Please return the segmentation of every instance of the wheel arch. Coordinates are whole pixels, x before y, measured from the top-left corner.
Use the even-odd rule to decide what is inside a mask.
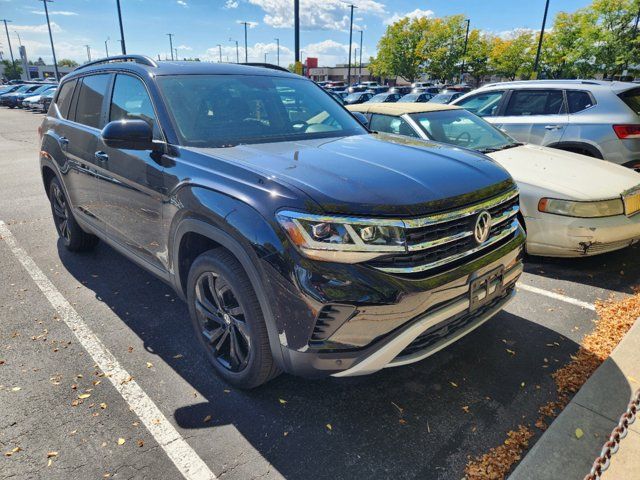
[[[587,155],[595,158],[602,159],[604,158],[598,147],[592,144],[585,142],[568,141],[564,142],[561,141],[547,145],[548,147]]]

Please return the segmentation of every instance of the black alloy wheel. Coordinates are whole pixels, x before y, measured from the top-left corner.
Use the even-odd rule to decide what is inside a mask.
[[[208,346],[212,351],[213,356],[220,365],[233,372],[239,372],[246,368],[251,348],[251,339],[248,325],[245,318],[245,314],[234,291],[224,278],[212,272],[206,272],[199,277],[196,283],[196,309],[202,332]]]
[[[71,239],[71,233],[69,227],[69,214],[65,197],[60,186],[57,182],[52,182],[51,189],[51,200],[54,219],[54,223],[59,234],[63,238],[69,243]]]

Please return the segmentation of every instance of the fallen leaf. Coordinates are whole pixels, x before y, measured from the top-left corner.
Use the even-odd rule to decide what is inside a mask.
[[[143,447],[144,445],[144,441],[140,439],[140,440],[137,441],[138,448],[139,447]]]
[[[579,439],[585,434],[581,428],[576,428],[575,433],[576,438]]]
[[[207,423],[211,421],[212,417],[211,415],[208,415],[204,417],[203,422],[206,423]]]
[[[470,413],[469,410],[469,406],[463,406],[461,407],[464,412],[466,413]]]
[[[331,431],[332,429],[332,425],[330,424],[326,424],[326,428]]]
[[[516,355],[516,352],[510,349],[506,349],[507,352],[512,355]]]
[[[230,394],[230,390],[226,389],[224,389],[223,392],[228,394],[229,392]]]
[[[290,433],[286,431],[284,433],[283,431],[283,436],[286,436]]]
[[[92,395],[89,393],[86,393],[78,395],[78,398],[81,399],[85,399],[90,397]]]
[[[21,390],[21,387],[13,387],[11,390],[11,391],[16,392]]]
[[[179,359],[183,358],[183,355],[182,354],[178,354],[174,356],[173,355],[173,359]]]
[[[105,409],[107,408],[107,404],[105,403],[100,403],[100,408],[104,410]]]
[[[279,399],[279,403],[283,405],[287,403],[287,401],[283,399]]]
[[[124,438],[120,438],[117,440],[117,444],[119,445],[123,445],[126,441]]]
[[[50,458],[58,456],[58,452],[56,451],[51,451],[47,453],[47,458]]]
[[[525,387],[525,382],[521,382],[520,386],[523,388]]]
[[[152,368],[153,366],[154,365],[150,362],[146,362],[146,367],[148,368]]]
[[[453,387],[457,388],[458,386],[459,385],[451,381],[449,382]]]

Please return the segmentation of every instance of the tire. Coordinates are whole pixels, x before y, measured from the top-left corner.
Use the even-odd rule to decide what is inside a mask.
[[[229,383],[239,388],[250,389],[259,386],[276,377],[280,372],[274,361],[272,356],[264,317],[254,290],[244,269],[232,254],[222,248],[216,248],[208,251],[197,257],[190,268],[187,285],[187,298],[191,322],[198,341],[204,349],[209,361],[219,376]]]
[[[92,250],[98,244],[98,237],[84,231],[77,223],[69,207],[67,198],[57,177],[54,177],[49,184],[48,192],[55,226],[59,236],[67,250],[76,252]]]

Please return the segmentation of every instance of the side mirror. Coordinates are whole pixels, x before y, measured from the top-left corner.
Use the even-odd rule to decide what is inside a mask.
[[[368,128],[368,121],[367,116],[360,112],[351,112],[352,115],[364,126]]]
[[[154,150],[152,127],[144,120],[125,120],[113,121],[107,124],[103,129],[101,133],[102,139],[107,146],[118,149],[147,150]]]

